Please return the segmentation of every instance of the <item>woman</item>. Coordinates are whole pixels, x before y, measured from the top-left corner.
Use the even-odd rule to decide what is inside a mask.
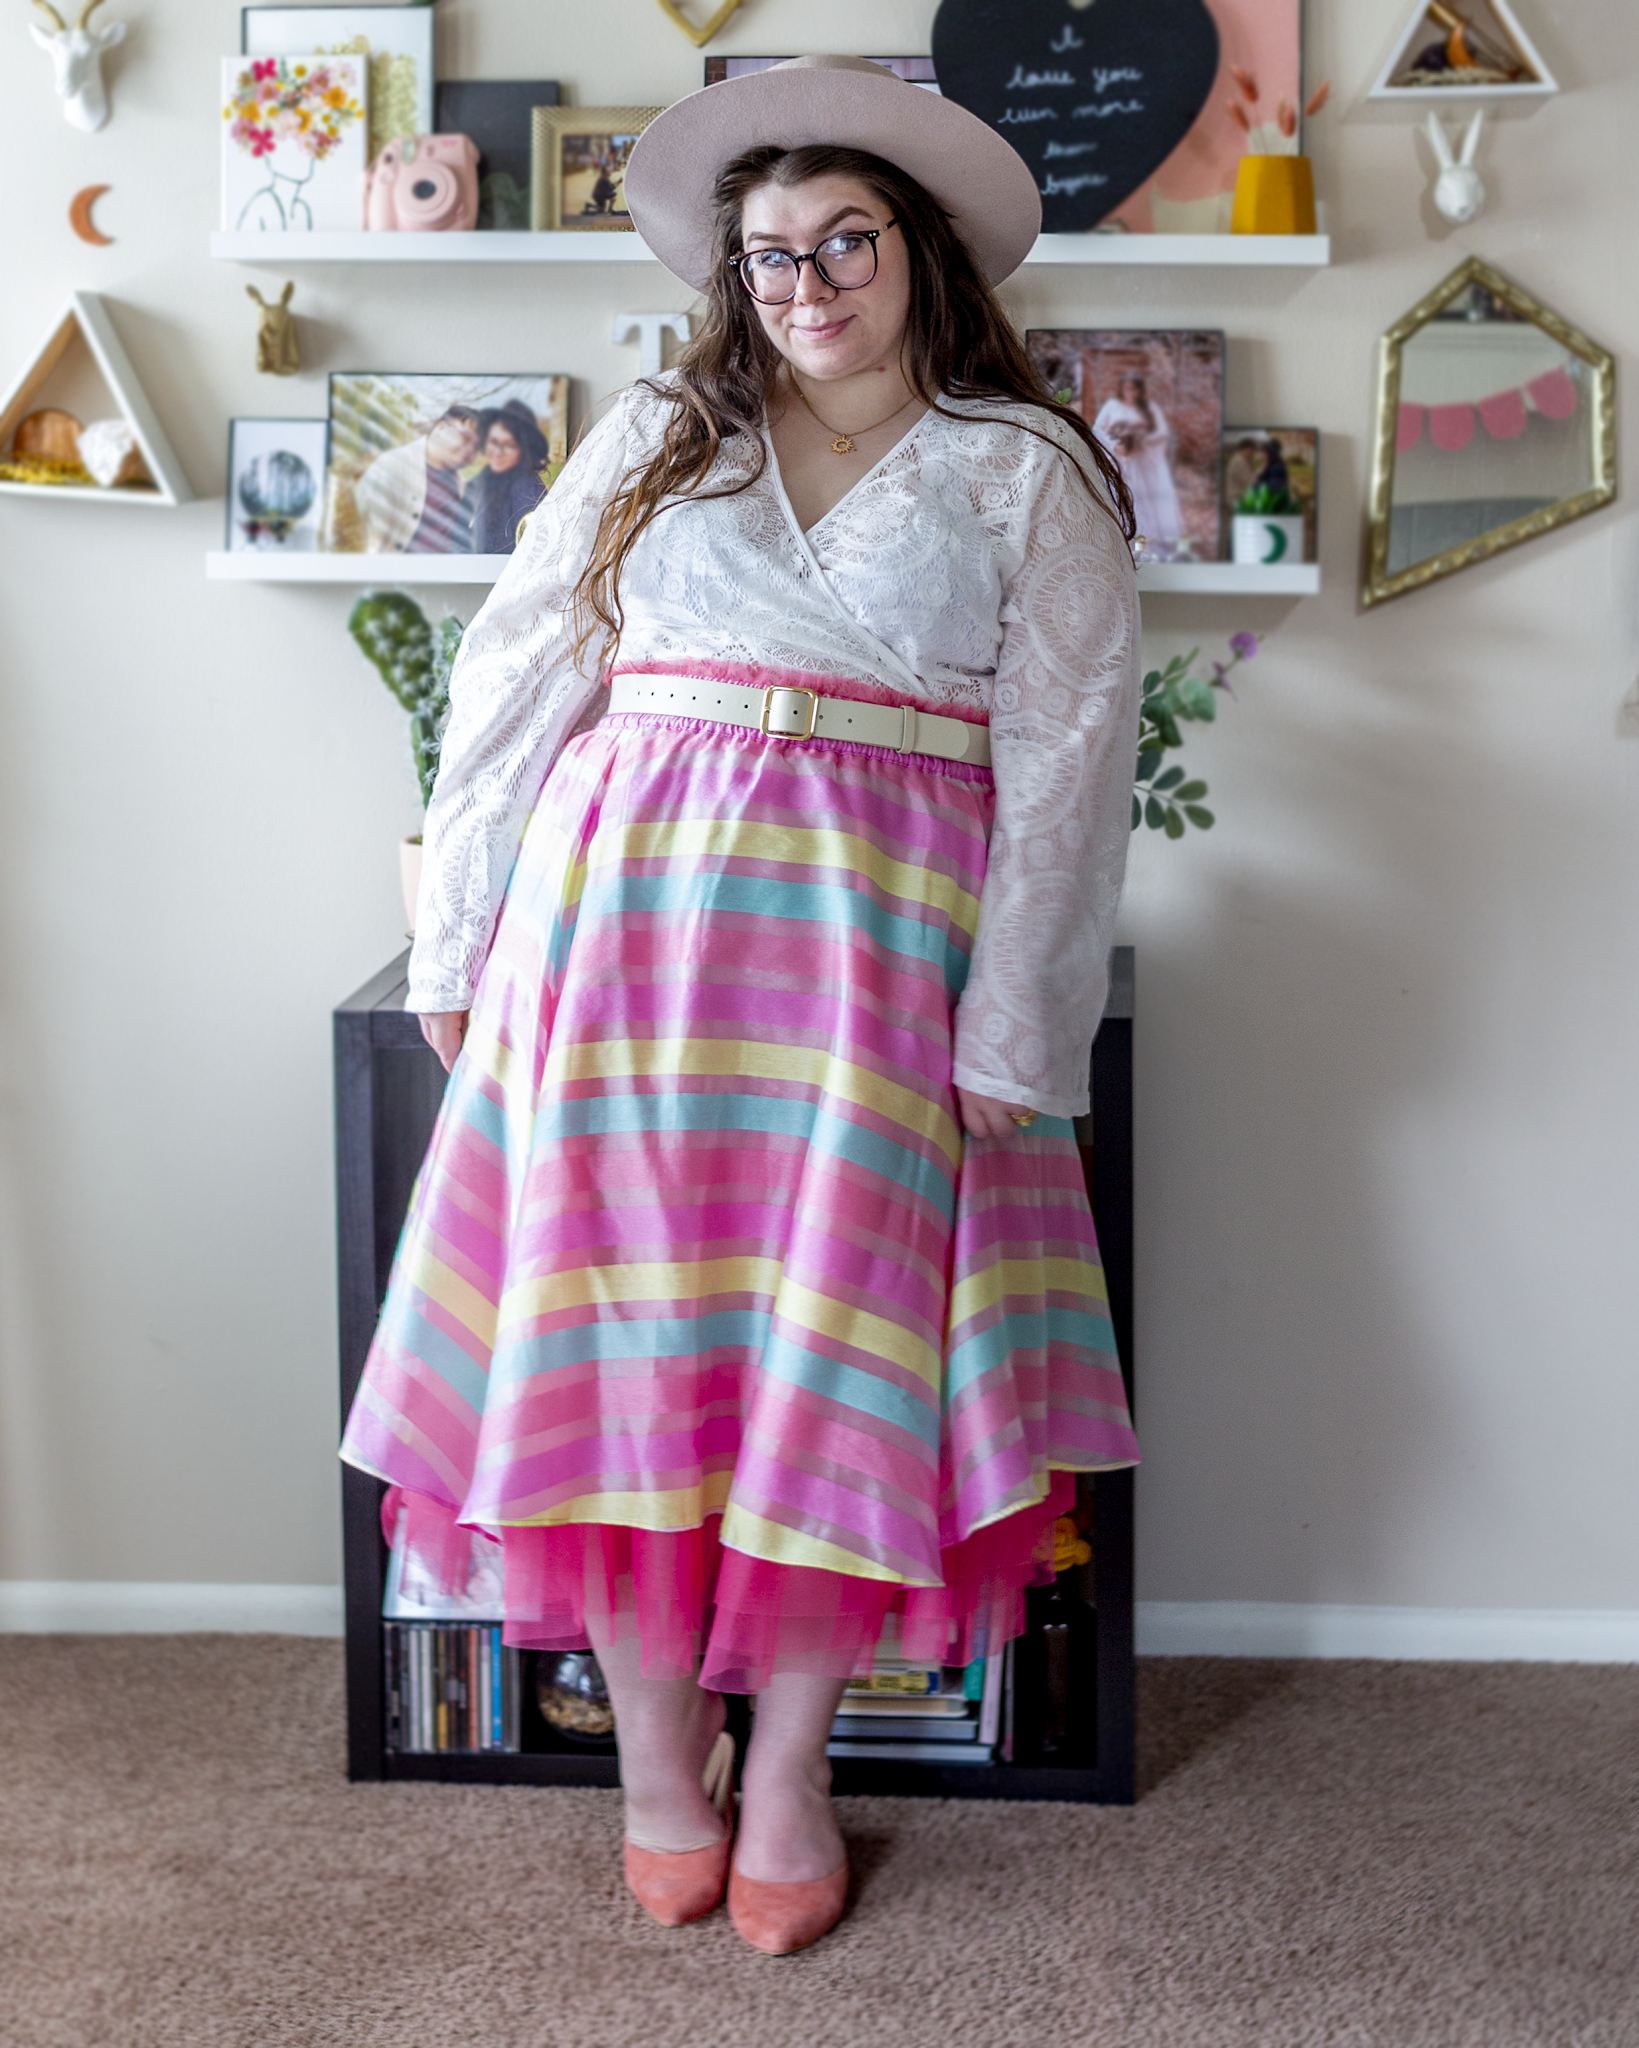
[[[478,420],[479,446],[486,464],[467,491],[471,509],[471,548],[474,553],[509,554],[514,551],[521,521],[538,506],[544,493],[544,474],[549,458],[549,447],[532,412],[521,401],[512,398],[501,408],[482,411]]]
[[[1048,401],[990,291],[1034,241],[1040,206],[1029,171],[994,130],[860,59],[811,58],[712,88],[659,116],[633,152],[629,200],[651,249],[709,300],[704,326],[673,376],[626,392],[565,469],[463,646],[428,837],[409,1000],[452,1076],[344,1453],[406,1489],[434,1552],[439,1514],[501,1537],[509,1642],[597,1650],[617,1713],[631,1889],[671,1925],[728,1900],[736,1928],[768,1953],[804,1946],[840,1916],[847,1868],[828,1797],[827,1735],[843,1688],[891,1616],[908,1655],[963,1662],[1014,1635],[1074,1472],[1136,1462],[1070,1118],[1082,1110],[1128,833],[1137,708],[1137,611],[1125,492],[1085,425]],[[737,1844],[707,1791],[728,1689],[757,1693]]]
[[[1122,379],[1118,396],[1105,402],[1094,422],[1094,434],[1113,448],[1130,495],[1137,532],[1147,538],[1150,555],[1164,559],[1172,554],[1183,532],[1183,520],[1171,466],[1171,428],[1163,409],[1148,397],[1145,377],[1131,373]]]

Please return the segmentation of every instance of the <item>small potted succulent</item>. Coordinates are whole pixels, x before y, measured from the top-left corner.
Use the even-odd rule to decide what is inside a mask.
[[[451,614],[432,624],[416,601],[401,591],[369,591],[359,598],[348,617],[348,631],[410,717],[412,750],[424,807],[429,802],[437,771],[442,737],[449,710],[449,679],[464,628]],[[422,839],[419,833],[401,840],[399,866],[409,931],[412,937],[422,860]]]
[[[1279,477],[1264,473],[1233,503],[1231,525],[1231,559],[1237,565],[1269,565],[1285,562],[1302,563],[1305,555],[1305,515],[1303,503],[1293,492],[1282,468]]]

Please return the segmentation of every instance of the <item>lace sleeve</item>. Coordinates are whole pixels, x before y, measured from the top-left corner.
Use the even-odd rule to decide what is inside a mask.
[[[406,1008],[418,1013],[458,1011],[470,1007],[529,811],[557,754],[590,701],[599,681],[593,656],[578,668],[571,657],[572,632],[566,615],[570,594],[589,553],[601,509],[630,460],[629,431],[637,402],[629,394],[584,440],[537,513],[463,640],[451,679],[451,709],[423,834],[425,848]]]
[[[1140,687],[1140,633],[1136,578],[1127,546],[1114,522],[1092,499],[1066,458],[1044,452],[1042,480],[1032,507],[1022,563],[1005,590],[991,724],[997,808],[971,973],[956,1013],[955,1082],[966,1088],[1060,1117],[1087,1111],[1090,1049],[1100,1020],[1129,835]]]

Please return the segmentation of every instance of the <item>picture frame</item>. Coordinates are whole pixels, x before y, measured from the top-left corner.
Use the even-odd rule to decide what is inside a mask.
[[[1258,483],[1283,484],[1301,506],[1303,563],[1318,561],[1318,505],[1320,437],[1318,428],[1269,426],[1239,427],[1226,425],[1223,431],[1223,528],[1227,547],[1236,510],[1248,490]]]
[[[318,551],[328,460],[328,420],[276,418],[231,418],[229,428],[224,545],[229,552],[297,554]]]
[[[534,107],[560,104],[560,84],[553,80],[460,81],[441,81],[436,87],[435,112],[437,134],[467,134],[479,151],[479,230],[526,231],[530,224]]]
[[[1203,562],[1220,560],[1223,546],[1222,477],[1224,335],[1221,329],[1031,329],[1025,336],[1027,349],[1050,392],[1081,415],[1115,460],[1133,497],[1138,532],[1146,543],[1138,559],[1150,562]]]
[[[322,548],[331,553],[505,555],[515,550],[522,524],[543,500],[567,460],[569,379],[562,373],[408,373],[352,371],[332,373],[329,380],[329,427]]]
[[[1228,234],[1239,162],[1247,153],[1294,154],[1303,148],[1304,0],[1204,0],[1218,30],[1220,46],[1219,87],[1211,93],[1184,137],[1140,187],[1111,210],[1106,222],[1131,232]],[[1257,99],[1249,101],[1234,76],[1237,71],[1257,88]],[[1282,102],[1290,112],[1291,134],[1282,131]]]
[[[360,56],[368,70],[370,120],[368,156],[371,160],[390,139],[435,132],[435,8],[431,6],[354,5],[251,5],[241,9],[241,54],[252,58],[322,54]]]
[[[368,66],[363,56],[304,53],[269,58],[224,57],[221,68],[221,220],[226,231],[299,233],[359,230],[363,227],[368,117]]]
[[[533,112],[531,222],[533,231],[634,232],[631,216],[625,211],[622,186],[626,159],[642,130],[664,110],[658,106],[624,107],[539,107]]]
[[[792,60],[788,57],[764,56],[709,56],[704,61],[706,87],[740,76],[755,74]],[[866,60],[891,71],[903,80],[937,94],[939,89],[931,55],[891,57],[871,57]]]

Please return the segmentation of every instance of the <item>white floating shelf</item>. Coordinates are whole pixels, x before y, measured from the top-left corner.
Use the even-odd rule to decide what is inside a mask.
[[[636,233],[599,231],[408,233],[379,232],[247,233],[218,231],[210,237],[212,258],[285,267],[297,262],[533,263],[636,263],[656,260]],[[1097,266],[1256,266],[1323,267],[1330,263],[1329,236],[1085,234],[1041,236],[1026,263]]]
[[[1243,596],[1287,595],[1292,596],[1318,595],[1322,584],[1319,564],[1240,565],[1224,562],[1160,563],[1141,565],[1138,572],[1139,592],[1159,594],[1233,594]]]
[[[501,555],[383,555],[302,553],[282,555],[250,550],[208,553],[205,572],[209,580],[346,584],[491,585],[510,557]],[[1254,595],[1316,595],[1320,589],[1320,569],[1311,563],[1245,567],[1226,563],[1147,564],[1138,570],[1140,592]]]
[[[254,550],[209,552],[206,557],[207,580],[258,582],[287,582],[365,585],[371,583],[492,586],[510,557],[502,555],[354,554],[302,552],[283,555]]]
[[[1149,234],[1041,235],[1025,263],[1072,265],[1136,266],[1324,267],[1330,264],[1330,236],[1322,235]]]

